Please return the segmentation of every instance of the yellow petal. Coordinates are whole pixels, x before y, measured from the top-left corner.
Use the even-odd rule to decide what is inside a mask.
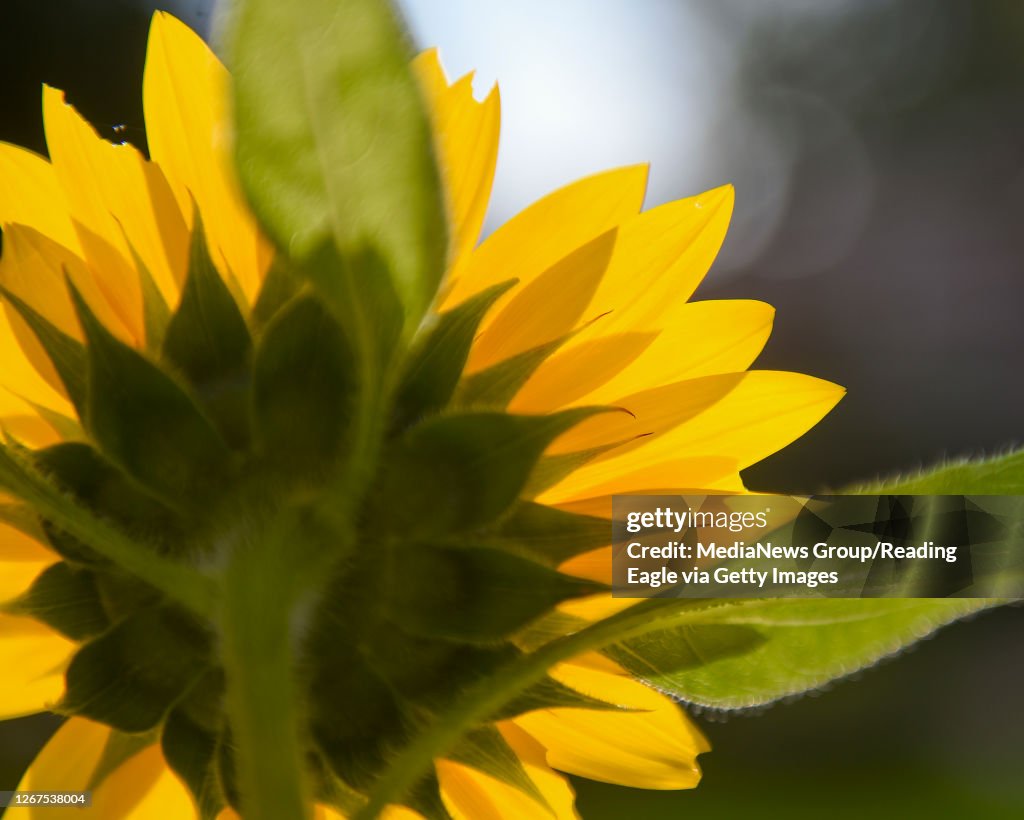
[[[513,297],[474,342],[465,371],[471,374],[505,359],[560,338],[576,328],[605,270],[615,244],[615,230],[610,230],[574,251],[523,287],[519,287]]]
[[[107,777],[93,792],[91,808],[73,810],[76,817],[116,820],[135,818],[178,820],[197,816],[193,803],[184,786],[167,766],[158,745],[152,745],[132,756]],[[23,791],[76,791],[86,789],[99,762],[110,733],[109,727],[80,718],[70,718],[54,735],[30,767],[18,788]],[[12,812],[12,816],[30,818],[34,820],[59,820],[67,817],[69,809],[64,807],[38,807]]]
[[[25,402],[31,402],[68,415],[73,413],[71,406],[64,396],[57,392],[38,372],[21,347],[10,321],[10,307],[5,303],[0,313],[0,361],[3,365],[0,371],[0,419],[13,415],[34,414],[33,407]]]
[[[488,205],[497,155],[500,124],[500,102],[498,88],[494,87],[481,103],[473,98],[472,75],[467,75],[453,84],[447,82],[436,48],[419,55],[413,62],[413,69],[418,77],[428,105],[448,201],[452,236],[450,258],[452,264],[473,248],[479,236]]]
[[[544,361],[530,377],[509,404],[509,411],[520,413],[540,413],[563,407],[599,388],[638,359],[659,336],[656,332],[633,332],[606,336],[565,347]]]
[[[822,419],[847,391],[835,384],[800,374],[775,371],[752,371],[747,373],[705,377],[680,383],[693,386],[694,393],[710,393],[716,384],[721,386],[738,376],[738,381],[717,400],[675,427],[662,426],[662,433],[637,440],[609,452],[606,457],[599,457],[565,478],[557,488],[561,498],[570,498],[579,493],[579,488],[592,486],[597,480],[611,480],[615,474],[644,470],[656,464],[676,459],[731,459],[739,471],[758,462],[803,435]],[[606,429],[590,428],[593,436],[608,434]],[[702,489],[719,488],[717,483],[700,485]],[[579,427],[589,434],[585,426],[596,420],[589,420]],[[732,484],[735,476],[725,476]]]
[[[126,235],[142,257],[167,297],[173,297],[183,272],[184,223],[158,168],[147,173],[148,162],[129,144],[115,145],[99,137],[91,126],[65,101],[63,92],[45,85],[43,99],[44,122],[51,160],[86,260],[93,271],[98,285],[112,308],[137,341],[144,339],[140,283]],[[158,219],[168,222],[167,234],[174,244],[172,253],[163,248],[163,236]],[[168,253],[174,257],[176,269],[172,274]]]
[[[569,254],[637,213],[643,200],[648,166],[638,165],[608,171],[582,179],[555,191],[518,214],[491,235],[450,273],[450,287],[441,306],[448,308],[489,286],[517,277],[521,288]]]
[[[652,443],[672,429],[709,412],[743,381],[747,374],[733,373],[682,381],[652,388],[630,395],[618,397],[608,403],[612,406],[620,407],[628,412],[603,414],[586,420],[558,438],[548,450],[551,455],[590,450],[617,442],[631,442],[611,452],[617,454],[635,449],[650,449]],[[589,468],[585,467],[573,475],[581,474]],[[599,457],[591,464],[598,464],[603,460]]]
[[[123,340],[131,342],[134,336],[111,308],[90,272],[79,257],[31,227],[14,224],[4,227],[4,254],[0,260],[0,283],[64,333],[74,338],[82,339],[81,332],[64,277],[69,278],[106,327]],[[64,387],[44,349],[35,334],[14,307],[5,303],[4,307],[18,342],[35,369],[58,394],[65,396]]]
[[[601,386],[573,401],[577,404],[601,404],[614,401],[616,397],[651,387],[704,376],[743,371],[753,362],[763,348],[770,334],[774,317],[774,309],[765,303],[751,300],[717,300],[691,303],[681,306],[670,325],[627,367],[610,378]]]
[[[607,475],[616,470],[627,472],[643,469],[672,457],[702,458],[709,457],[733,459],[741,470],[788,445],[815,425],[835,406],[845,393],[844,389],[830,382],[801,374],[777,371],[751,371],[741,375],[740,382],[708,410],[698,414],[660,436],[640,441],[642,446],[620,448],[604,460],[597,459],[573,474],[572,479],[581,482],[589,481],[598,473]],[[701,382],[728,378],[724,376],[711,376],[682,383],[696,385]]]
[[[0,225],[15,223],[30,226],[59,243],[75,251],[79,251],[78,240],[64,204],[63,193],[52,166],[46,159],[21,147],[0,142]]]
[[[671,325],[709,269],[723,242],[732,213],[734,192],[731,186],[724,186],[690,198],[665,204],[641,214],[621,224],[615,252],[589,310],[594,315],[610,314],[606,318],[580,334],[578,341],[612,333],[658,329]]]
[[[544,746],[548,763],[556,769],[600,781],[647,789],[672,789],[693,788],[701,777],[695,756],[710,749],[703,735],[674,702],[623,674],[616,673],[614,666],[599,659],[586,666],[575,663],[561,664],[552,669],[551,676],[582,693],[610,703],[643,711],[620,712],[579,709],[550,709],[527,713],[513,721]]]
[[[738,468],[735,459],[711,456],[695,458],[667,458],[630,471],[618,470],[578,472],[538,496],[536,500],[542,503],[556,505],[569,511],[607,517],[612,515],[611,498],[617,494],[651,494],[662,492],[709,489],[727,477],[736,474]]]
[[[24,592],[44,569],[57,560],[55,555],[36,539],[5,523],[0,522],[0,602],[9,601]],[[0,498],[0,503],[7,503],[5,499]]]
[[[651,387],[712,374],[742,371],[752,363],[763,347],[771,331],[775,310],[765,303],[748,300],[719,300],[688,303],[680,309],[670,325],[660,332],[627,332],[578,342],[575,337],[538,368],[510,403],[509,409],[515,412],[547,412],[573,404],[581,405],[614,403],[620,396]]]
[[[191,196],[198,204],[215,263],[224,276],[233,276],[248,299],[252,302],[269,264],[271,251],[244,202],[233,168],[230,118],[227,110],[230,79],[226,70],[202,39],[169,13],[157,12],[152,19],[143,84],[143,99],[150,155],[166,175],[179,207],[191,226]]]
[[[0,669],[5,670],[0,677],[0,720],[46,710],[60,698],[64,689],[63,671],[76,645],[48,627],[29,618],[0,614]]]
[[[566,780],[552,771],[545,762],[543,749],[527,734],[510,722],[502,727],[502,734],[519,756],[528,775],[551,806],[550,812],[536,800],[519,789],[468,766],[448,760],[438,760],[436,765],[443,801],[455,820],[533,820],[537,818],[556,818],[560,820],[571,820],[578,817],[573,807],[574,795]]]

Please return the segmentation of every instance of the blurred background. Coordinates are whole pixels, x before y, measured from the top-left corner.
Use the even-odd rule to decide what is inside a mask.
[[[1024,3],[1010,0],[402,0],[413,38],[419,46],[437,45],[451,77],[475,69],[478,95],[500,79],[503,107],[502,145],[487,231],[561,183],[614,165],[651,161],[648,207],[732,181],[738,204],[725,249],[696,298],[758,298],[778,308],[775,330],[758,366],[806,372],[844,384],[850,394],[826,420],[797,443],[745,473],[751,488],[808,492],[932,464],[946,457],[992,453],[1021,442],[1024,397]],[[705,780],[696,792],[652,794],[578,782],[579,801],[584,817],[835,817],[1024,817],[1024,609],[1015,607],[954,626],[899,659],[863,673],[860,680],[750,716],[699,716],[716,749],[705,758]],[[148,19],[154,7],[170,10],[205,35],[216,29],[210,0],[1,0],[0,5],[0,138],[45,152],[39,102],[40,82],[56,85],[109,138],[145,145],[140,93]],[[0,725],[0,789],[10,788],[56,722],[37,718]]]

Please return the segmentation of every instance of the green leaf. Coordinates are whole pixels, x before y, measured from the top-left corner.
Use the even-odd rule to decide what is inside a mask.
[[[599,584],[559,573],[545,566],[503,551],[483,548],[446,548],[413,543],[395,550],[392,560],[395,569],[383,603],[393,620],[411,634],[469,643],[493,643],[506,638],[567,599],[602,590]]]
[[[86,392],[86,358],[83,346],[76,340],[61,331],[27,304],[5,288],[0,288],[0,292],[34,333],[48,356],[64,386],[70,400],[80,415],[85,402]]]
[[[107,632],[85,645],[75,655],[66,672],[66,693],[58,708],[62,711],[83,716],[105,723],[118,730],[131,733],[149,731],[159,725],[171,707],[204,671],[211,645],[210,637],[193,622],[167,606],[145,610],[119,623]]]
[[[419,340],[408,361],[395,399],[398,426],[403,427],[443,408],[449,403],[461,376],[480,323],[492,305],[518,281],[514,279],[497,284],[471,297],[454,308],[441,314],[434,325]]]
[[[414,328],[429,305],[443,272],[447,245],[444,204],[427,115],[409,64],[412,54],[390,3],[374,0],[308,0],[300,9],[271,0],[248,0],[238,6],[228,31],[228,55],[233,77],[237,161],[242,185],[261,223],[280,249],[296,260],[305,260],[330,236],[344,258],[365,247],[375,247],[385,259],[392,283],[406,309],[407,327]]]
[[[1015,495],[1024,494],[1024,449],[984,459],[955,461],[939,467],[907,476],[899,476],[858,485],[845,492],[862,494],[953,495]]]
[[[813,689],[869,666],[930,634],[943,625],[995,605],[988,599],[766,599],[713,606],[689,613],[682,624],[630,637],[605,650],[608,655],[630,672],[660,690],[692,703],[723,710],[756,706]]]
[[[297,472],[311,479],[331,466],[340,455],[351,421],[356,381],[350,348],[334,317],[314,295],[305,295],[294,300],[279,312],[267,328],[257,348],[254,366],[252,398],[255,440],[268,463],[280,469]]]
[[[431,418],[407,431],[387,456],[378,490],[371,494],[370,531],[426,535],[446,534],[477,528],[495,520],[515,503],[538,459],[553,440],[584,419],[607,410],[603,408],[578,408],[549,415],[526,416],[494,412],[477,412]]]
[[[252,349],[252,341],[244,318],[234,298],[213,263],[207,247],[203,227],[197,215],[192,237],[188,275],[178,308],[168,324],[163,343],[163,356],[186,377],[205,408],[226,438],[236,447],[248,441],[248,397]]]
[[[460,744],[449,753],[448,759],[468,766],[516,788],[536,801],[542,810],[550,811],[551,809],[536,783],[531,779],[519,757],[497,729],[492,726],[485,726],[468,733]]]
[[[74,568],[65,562],[59,562],[48,567],[34,580],[30,588],[17,599],[5,608],[11,611],[29,615],[47,624],[69,638],[80,641],[99,634],[109,627],[109,619],[105,610],[92,571]]]
[[[229,454],[223,439],[192,399],[171,377],[137,351],[118,340],[100,323],[80,296],[69,283],[78,316],[87,340],[88,394],[84,420],[87,428],[107,456],[172,506],[184,507],[207,506],[223,487]]]

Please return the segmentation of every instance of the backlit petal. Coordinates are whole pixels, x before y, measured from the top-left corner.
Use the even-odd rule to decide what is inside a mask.
[[[252,300],[268,267],[271,253],[243,199],[233,168],[230,118],[227,112],[229,81],[228,72],[201,38],[181,22],[164,12],[156,12],[151,25],[143,85],[143,99],[150,155],[166,175],[179,207],[191,226],[192,211],[191,196],[198,204],[216,265],[224,275],[233,275],[248,299]]]
[[[448,201],[451,225],[451,260],[453,264],[476,245],[486,212],[492,185],[497,154],[500,122],[500,99],[496,85],[481,103],[473,98],[472,75],[468,75],[449,85],[435,48],[419,55],[413,62],[413,68],[420,81],[429,109]]]
[[[133,755],[105,778],[93,791],[91,808],[73,810],[76,817],[116,820],[135,818],[177,820],[196,816],[193,802],[184,786],[167,766],[159,747],[154,744]],[[75,791],[87,789],[110,734],[109,728],[82,718],[70,718],[53,736],[30,767],[18,788],[23,791]],[[67,816],[69,809],[65,806],[34,808],[12,816],[21,816],[35,820],[58,820]]]
[[[520,212],[491,235],[450,274],[451,286],[443,301],[443,307],[447,309],[486,287],[517,277],[522,287],[569,254],[637,213],[643,200],[648,166],[638,165],[613,170],[587,177],[557,190]]]
[[[59,243],[75,251],[79,250],[77,237],[64,204],[63,193],[52,166],[46,159],[24,148],[0,142],[0,225],[17,223],[30,226]]]
[[[569,662],[555,667],[550,674],[559,681],[585,694],[622,706],[644,711],[625,712],[578,709],[550,709],[528,713],[515,719],[516,723],[545,747],[547,760],[553,768],[597,780],[639,788],[660,789],[693,788],[701,777],[695,756],[710,749],[702,734],[673,701],[614,670],[614,665],[597,658],[592,667]]]
[[[63,671],[76,645],[48,627],[29,618],[0,614],[0,669],[4,670],[0,678],[0,720],[43,711],[61,698],[64,688]]]

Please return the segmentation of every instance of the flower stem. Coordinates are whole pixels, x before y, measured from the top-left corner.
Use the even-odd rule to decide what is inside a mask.
[[[293,615],[295,611],[295,585],[288,580],[287,551],[280,546],[283,539],[273,537],[261,543],[242,545],[235,555],[225,574],[222,631],[223,660],[227,677],[228,714],[232,728],[243,815],[248,820],[272,820],[309,818],[300,729],[301,701],[295,675]]]

